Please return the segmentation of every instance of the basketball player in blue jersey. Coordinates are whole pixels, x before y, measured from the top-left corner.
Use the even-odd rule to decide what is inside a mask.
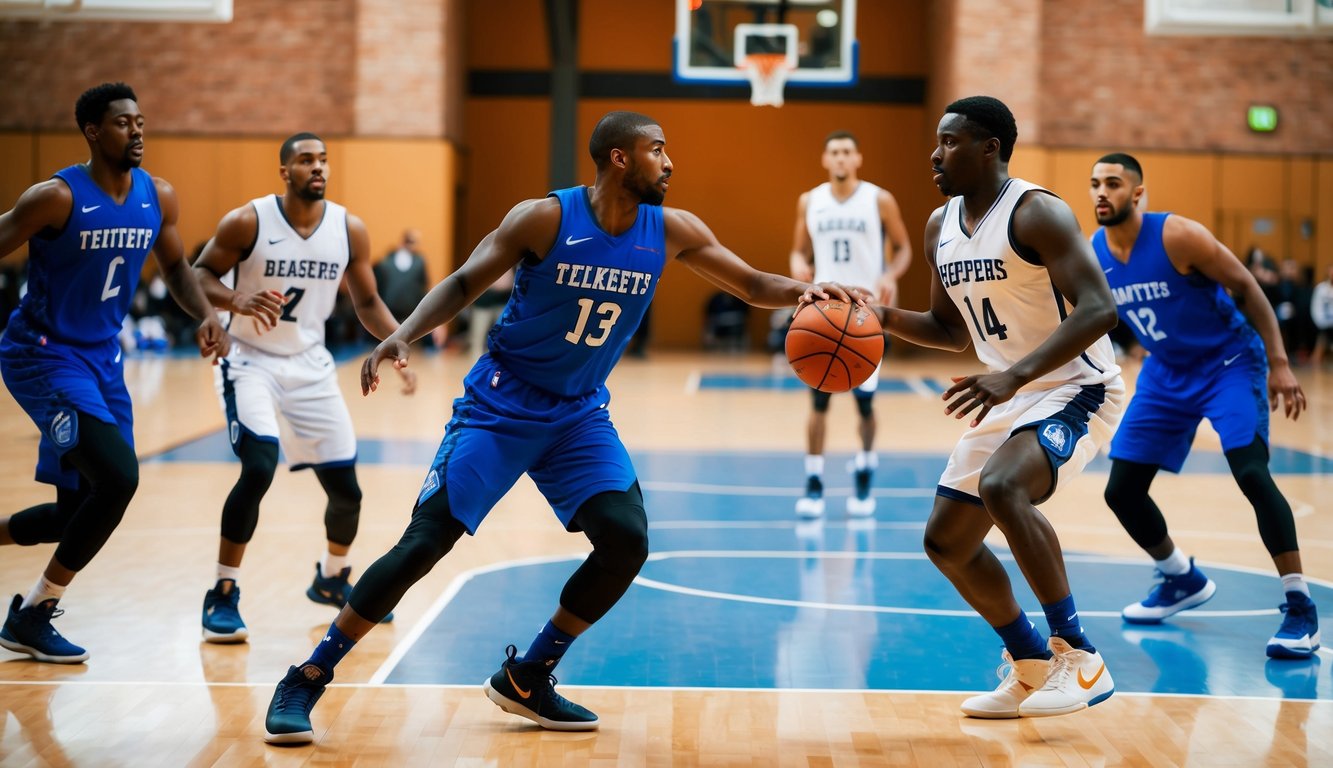
[[[332,677],[335,665],[465,534],[474,534],[488,513],[524,472],[530,476],[567,530],[584,532],[594,551],[567,582],[554,614],[521,658],[512,644],[500,669],[483,686],[498,706],[553,730],[597,729],[598,716],[554,692],[554,668],[576,638],[606,613],[626,591],[648,555],[647,521],[635,470],[609,416],[606,378],[621,356],[652,297],[666,263],[674,258],[755,307],[781,308],[827,296],[850,302],[853,298],[839,286],[816,286],[754,269],[721,244],[701,219],[686,211],[661,207],[672,173],[662,128],[646,115],[613,111],[597,122],[588,148],[597,168],[595,185],[561,190],[515,205],[458,270],[436,285],[402,326],[374,350],[361,369],[363,393],[377,389],[381,363],[407,366],[411,342],[453,318],[510,269],[517,267],[512,295],[489,337],[489,348],[472,367],[400,543],[368,568],[310,659],[292,668],[278,685],[266,716],[266,740],[277,743],[306,743],[314,737],[309,713]],[[870,296],[853,290],[858,301]]]
[[[835,131],[825,139],[822,161],[830,180],[800,195],[791,263],[793,278],[873,287],[881,304],[896,305],[898,278],[905,273],[911,261],[911,246],[896,198],[888,191],[857,177],[863,159],[854,136],[847,131]],[[872,517],[876,505],[870,490],[877,459],[873,449],[877,426],[872,400],[880,379],[877,371],[853,392],[859,415],[858,433],[861,448],[852,462],[854,493],[845,506],[849,517]],[[812,410],[807,422],[806,493],[796,504],[796,513],[807,520],[822,517],[825,505],[822,480],[827,414],[832,395],[812,388]]]
[[[930,215],[924,249],[933,271],[930,308],[924,312],[880,308],[885,331],[918,344],[960,351],[972,345],[990,373],[957,377],[945,394],[946,412],[960,419],[974,413],[941,478],[925,535],[926,553],[1002,640],[1005,675],[996,691],[966,699],[961,711],[976,718],[1064,715],[1104,701],[1115,689],[1105,663],[1081,628],[1056,532],[1036,507],[1079,471],[1111,436],[1122,410],[1124,388],[1107,333],[1117,323],[1110,291],[1069,206],[1046,190],[1007,174],[1018,128],[1008,107],[992,97],[976,96],[950,103],[937,128],[938,145],[931,157],[936,183],[950,201]],[[1045,642],[1018,604],[1005,568],[983,539],[998,526],[1046,616],[1051,638]]]
[[[1157,623],[1174,614],[1206,602],[1215,593],[1215,584],[1174,545],[1161,512],[1148,493],[1158,470],[1180,471],[1201,420],[1206,417],[1219,435],[1230,470],[1254,510],[1261,537],[1280,576],[1285,597],[1283,622],[1266,647],[1268,657],[1309,659],[1320,646],[1316,607],[1305,584],[1292,509],[1272,479],[1268,464],[1269,412],[1282,403],[1286,417],[1297,419],[1306,399],[1289,365],[1274,312],[1251,272],[1201,224],[1178,215],[1142,211],[1137,204],[1144,192],[1142,167],[1133,156],[1116,152],[1098,159],[1091,172],[1090,191],[1100,229],[1093,235],[1092,244],[1112,290],[1120,315],[1148,353],[1137,381],[1136,392],[1111,446],[1112,467],[1105,493],[1106,500],[1134,541],[1154,559],[1161,580],[1143,601],[1126,606],[1121,615],[1129,623]]]
[[[357,317],[371,334],[383,340],[399,326],[379,295],[371,263],[369,234],[363,220],[324,197],[330,171],[325,143],[313,133],[297,133],[281,144],[279,172],[285,184],[284,194],[263,196],[225,214],[193,268],[212,305],[232,313],[227,326],[233,349],[216,369],[215,384],[226,419],[231,447],[241,463],[240,475],[223,505],[215,586],[205,593],[201,618],[204,641],[216,643],[244,642],[249,632],[239,613],[239,576],[243,554],[257,527],[260,504],[275,475],[280,445],[293,470],[311,468],[327,497],[324,517],[327,546],[306,594],[312,601],[342,607],[350,590],[348,554],[358,528],[362,496],[355,470],[357,445],[351,418],[337,382],[333,357],[324,344],[326,323],[333,311],[340,286],[345,278]],[[415,389],[415,374],[403,370],[407,393]],[[278,413],[292,426],[280,439]]]
[[[138,486],[138,464],[134,449],[131,402],[124,383],[121,351],[117,338],[148,255],[151,251],[174,298],[194,317],[203,319],[195,337],[202,356],[224,356],[230,347],[226,334],[190,271],[176,227],[178,207],[173,187],[139,168],[144,152],[144,119],[130,86],[109,82],[83,92],[75,106],[76,122],[90,149],[89,161],[59,170],[53,178],[30,187],[0,219],[0,257],[28,243],[29,288],[0,340],[0,371],[11,394],[41,431],[36,480],[57,486],[57,502],[27,509],[0,522],[0,543],[59,543],[45,570],[26,595],[14,595],[0,635],[0,646],[46,662],[77,663],[89,657],[85,650],[63,638],[50,622],[63,612],[57,606],[72,578],[92,560],[118,525]]]

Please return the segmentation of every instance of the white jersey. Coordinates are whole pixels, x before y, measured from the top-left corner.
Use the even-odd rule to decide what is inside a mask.
[[[340,283],[350,257],[346,208],[326,200],[323,218],[308,238],[301,237],[285,218],[278,195],[270,195],[251,201],[258,218],[256,239],[250,254],[236,265],[233,289],[248,293],[271,289],[289,298],[274,329],[263,332],[252,317],[232,316],[227,325],[232,336],[261,351],[276,355],[294,355],[325,342],[324,324],[334,310]]]
[[[1015,208],[1025,193],[1032,191],[1043,194],[1045,189],[1020,179],[1008,179],[992,206],[970,235],[963,227],[962,196],[954,196],[945,206],[935,257],[939,278],[968,326],[978,358],[994,372],[1006,370],[1047,340],[1073,309],[1052,282],[1045,266],[1035,259],[1029,260],[1014,250],[1011,238],[1011,221]],[[1024,390],[1048,389],[1065,383],[1088,385],[1108,383],[1118,377],[1119,371],[1109,337],[1103,336],[1083,353],[1025,386]]]
[[[878,202],[880,187],[861,180],[851,196],[841,202],[833,195],[831,182],[822,184],[809,193],[806,210],[806,223],[813,247],[815,281],[820,282],[835,282],[875,290],[884,271],[884,233]]]

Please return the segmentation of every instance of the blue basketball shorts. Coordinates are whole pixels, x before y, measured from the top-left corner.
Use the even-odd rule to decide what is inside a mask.
[[[65,345],[31,331],[16,313],[0,342],[0,372],[10,393],[36,425],[41,433],[35,477],[37,481],[75,490],[79,484],[79,473],[63,461],[64,454],[79,444],[79,414],[118,426],[129,447],[134,448],[132,403],[124,382],[123,363],[118,341],[114,338],[96,345]]]
[[[1269,411],[1267,393],[1268,366],[1262,348],[1248,347],[1220,357],[1206,365],[1187,367],[1169,367],[1153,356],[1146,358],[1137,380],[1136,390],[1120,428],[1112,441],[1110,458],[1158,466],[1170,472],[1179,472],[1189,452],[1201,420],[1207,418],[1219,436],[1224,451],[1247,446],[1258,436],[1267,444],[1269,431]]]
[[[489,356],[484,354],[465,379],[463,396],[455,400],[453,415],[418,496],[418,506],[442,490],[447,492],[451,512],[473,535],[488,513],[524,473],[528,474],[567,530],[579,507],[596,493],[627,490],[637,479],[631,460],[607,412],[610,397],[605,385],[589,395],[572,398],[558,396],[529,385],[507,371]]]

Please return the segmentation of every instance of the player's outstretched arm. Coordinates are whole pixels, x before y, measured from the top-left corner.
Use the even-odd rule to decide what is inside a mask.
[[[1306,405],[1305,396],[1290,366],[1275,313],[1254,276],[1237,257],[1202,225],[1185,217],[1173,215],[1166,219],[1163,231],[1163,244],[1172,263],[1181,273],[1195,270],[1220,284],[1230,292],[1237,306],[1258,332],[1265,346],[1269,364],[1268,393],[1271,410],[1276,410],[1281,399],[1286,417],[1297,419]]]
[[[553,246],[561,222],[561,211],[557,198],[523,201],[510,210],[498,228],[483,238],[463,264],[428,292],[408,318],[378,346],[363,363],[361,379],[363,395],[376,390],[379,382],[378,369],[382,362],[391,361],[399,370],[407,365],[410,352],[410,343],[451,320],[501,277],[525,258],[543,259]]]
[[[286,297],[275,291],[267,290],[250,293],[232,290],[221,282],[220,277],[232,271],[240,261],[249,256],[258,233],[258,217],[253,205],[247,204],[227,213],[220,221],[214,235],[208,242],[193,267],[194,275],[209,302],[215,307],[254,318],[262,330],[271,330],[279,320]]]
[[[970,345],[971,340],[964,320],[940,281],[935,263],[935,254],[944,210],[942,206],[934,212],[928,220],[925,233],[925,254],[932,273],[929,311],[921,312],[909,311],[887,306],[876,307],[885,332],[919,345],[953,351],[962,351]]]
[[[795,306],[815,297],[862,303],[868,294],[830,283],[814,285],[780,275],[759,271],[721,244],[709,228],[695,214],[679,209],[663,208],[668,253],[720,288],[754,306],[772,309]]]
[[[179,209],[177,198],[171,185],[161,178],[153,178],[163,219],[152,250],[169,292],[182,309],[201,322],[195,336],[202,357],[214,357],[214,363],[229,353],[230,339],[185,259],[182,241],[177,228]]]
[[[44,229],[62,230],[67,222],[72,211],[73,199],[71,191],[64,181],[53,178],[29,187],[18,199],[12,209],[0,215],[0,259],[10,254]]]

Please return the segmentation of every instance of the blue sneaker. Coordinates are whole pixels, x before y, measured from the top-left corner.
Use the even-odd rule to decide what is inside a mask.
[[[521,661],[516,658],[517,650],[513,644],[506,648],[507,658],[500,669],[483,684],[486,695],[504,711],[529,719],[546,729],[562,731],[577,731],[596,730],[599,725],[598,717],[587,709],[566,699],[555,692],[556,678],[549,672],[555,661]]]
[[[278,683],[267,712],[265,723],[265,741],[274,744],[303,744],[313,742],[313,729],[309,714],[333,678],[332,672],[326,673],[315,664],[306,664],[301,667],[292,666],[285,677]]]
[[[1320,637],[1316,607],[1312,600],[1303,593],[1291,591],[1286,593],[1287,602],[1281,605],[1280,609],[1285,615],[1279,630],[1269,641],[1266,650],[1267,654],[1270,658],[1291,659],[1309,659],[1320,647]]]
[[[1191,557],[1189,571],[1181,575],[1167,575],[1158,570],[1154,574],[1160,580],[1143,601],[1129,605],[1122,610],[1122,620],[1132,624],[1155,624],[1179,612],[1196,607],[1208,601],[1216,593],[1216,584],[1195,566]]]
[[[317,562],[315,578],[311,586],[307,590],[306,594],[309,599],[317,603],[336,606],[340,609],[345,606],[352,588],[349,582],[351,567],[344,567],[336,576],[323,576],[321,564]],[[391,623],[394,617],[393,613],[389,612],[379,623]]]
[[[236,643],[245,642],[248,637],[248,630],[239,613],[238,607],[240,590],[231,579],[219,579],[214,588],[207,591],[203,602],[202,615],[203,639],[211,643]],[[229,589],[224,590],[224,582],[230,583]]]
[[[13,598],[7,617],[0,632],[0,646],[12,651],[29,655],[38,661],[69,664],[84,662],[90,656],[85,649],[69,642],[51,625],[51,621],[63,614],[63,610],[57,609],[57,600],[50,599],[24,609],[20,608],[24,597],[16,594]]]

